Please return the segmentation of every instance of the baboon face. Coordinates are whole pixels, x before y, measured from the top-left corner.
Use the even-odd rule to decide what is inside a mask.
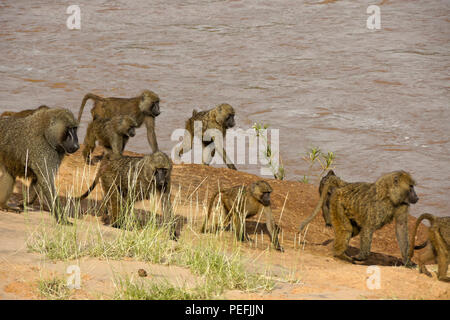
[[[376,182],[377,188],[377,194],[381,195],[381,198],[388,197],[394,205],[407,204],[413,204],[417,203],[419,199],[415,191],[414,187],[416,183],[415,182],[410,175],[410,174],[404,171],[396,171],[398,172],[393,172],[382,177]]]
[[[168,177],[169,179],[168,173],[169,175],[169,170],[165,168],[156,168],[155,176],[155,180],[158,187],[161,188],[165,188],[167,185],[169,180]]]
[[[51,121],[49,126],[46,130],[44,134],[49,144],[60,154],[64,153],[68,153],[70,154],[76,152],[79,148],[78,138],[77,133],[77,123],[74,118],[73,115],[70,111],[63,109],[51,109],[39,111],[42,112],[47,112],[52,116]]]
[[[147,116],[155,117],[159,115],[160,113],[159,101],[160,101],[159,97],[153,92],[149,90],[145,90],[141,95],[141,99],[139,107],[142,112]]]
[[[271,202],[270,197],[272,190],[271,186],[266,182],[261,180],[256,182],[252,184],[251,189],[251,191],[254,197],[264,206],[270,206]]]
[[[232,106],[228,104],[222,104],[217,107],[217,110],[216,121],[224,126],[226,129],[231,128],[235,126],[235,120],[234,118],[235,114],[234,110]]]
[[[165,154],[159,151],[151,155],[144,157],[145,165],[145,174],[149,182],[150,181],[155,178],[156,187],[159,189],[165,189],[170,186],[170,177],[172,168],[172,164],[170,158]]]
[[[135,132],[135,128],[137,127],[137,123],[136,122],[133,118],[129,116],[126,116],[122,119],[121,124],[121,128],[120,133],[121,131],[123,135],[130,137],[134,137],[136,133]]]

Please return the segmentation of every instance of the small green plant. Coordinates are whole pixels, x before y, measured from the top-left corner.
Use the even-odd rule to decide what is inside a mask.
[[[308,174],[303,176],[303,180],[299,180],[304,183],[309,183],[309,177],[314,175],[320,178],[326,171],[334,168],[333,165],[335,161],[335,154],[329,150],[326,154],[318,147],[311,147],[306,153],[306,155],[301,158],[309,164],[308,170]],[[320,168],[316,168],[316,163],[320,164]]]
[[[282,160],[280,155],[280,164],[274,163],[273,158],[271,146],[268,141],[265,132],[269,128],[268,124],[255,123],[252,127],[255,131],[257,137],[262,138],[265,147],[262,153],[265,158],[268,162],[268,165],[271,170],[273,174],[275,179],[282,180],[285,178],[285,171]]]
[[[70,295],[71,291],[66,285],[65,281],[60,278],[55,277],[47,279],[40,279],[38,282],[38,289],[41,295],[46,298],[52,300],[62,300],[67,299]]]

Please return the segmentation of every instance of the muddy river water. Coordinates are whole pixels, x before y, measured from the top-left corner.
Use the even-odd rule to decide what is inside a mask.
[[[302,158],[309,147],[316,146],[336,154],[335,171],[348,181],[373,181],[384,172],[400,169],[408,170],[417,181],[418,202],[410,212],[416,216],[425,211],[439,215],[450,215],[450,123],[450,1],[432,0],[312,1],[285,0],[207,1],[142,0],[130,1],[19,1],[0,2],[0,110],[18,110],[43,105],[68,107],[76,114],[85,93],[90,92],[107,96],[135,96],[144,88],[156,91],[161,98],[162,113],[156,120],[158,143],[163,151],[169,152],[176,143],[170,139],[173,130],[182,127],[194,108],[203,109],[225,102],[235,106],[237,126],[246,129],[256,122],[269,124],[270,128],[279,129],[280,151],[288,179],[299,179],[308,174],[308,164]],[[81,30],[69,30],[65,22],[70,16],[65,10],[72,4],[80,5]],[[368,6],[374,4],[380,7],[381,30],[369,30],[366,25]],[[133,151],[150,152],[143,127],[127,146]],[[90,114],[85,110],[79,132],[80,140],[84,137]],[[259,166],[239,165],[239,169],[257,173]]]

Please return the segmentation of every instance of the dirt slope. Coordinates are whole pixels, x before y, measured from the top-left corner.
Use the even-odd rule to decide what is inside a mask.
[[[369,290],[366,284],[367,274],[367,266],[353,265],[332,259],[331,252],[333,231],[325,227],[321,215],[311,223],[305,239],[307,245],[299,244],[297,230],[300,222],[312,212],[318,200],[317,186],[293,181],[277,181],[268,179],[274,190],[272,201],[275,218],[283,229],[282,242],[287,252],[283,253],[267,250],[268,236],[264,235],[265,243],[243,245],[249,261],[259,261],[253,264],[256,269],[260,267],[269,268],[280,275],[280,281],[271,293],[253,294],[232,291],[225,294],[228,299],[374,299],[381,298],[420,299],[450,299],[449,285],[419,274],[414,270],[398,267],[401,263],[393,225],[389,225],[375,233],[372,248],[372,253],[366,265],[380,265],[381,273],[381,288],[377,290]],[[0,298],[14,299],[19,298],[39,298],[36,289],[36,280],[46,272],[64,273],[67,262],[50,263],[38,254],[28,252],[25,244],[30,231],[24,225],[24,215],[0,212]],[[222,168],[183,164],[174,166],[173,175],[174,196],[180,199],[176,213],[196,223],[200,222],[204,213],[203,209],[209,196],[218,189],[251,182],[261,178],[254,175]],[[144,265],[150,273],[171,278],[174,274],[187,273],[179,268],[175,271],[167,267],[150,265],[134,261],[101,261],[90,258],[81,261],[89,272],[84,274],[86,286],[72,298],[110,298],[112,290],[111,275],[107,268],[120,268],[128,272]],[[66,194],[71,190],[75,196],[81,194],[93,180],[95,173],[95,166],[86,167],[81,157],[81,151],[64,159],[57,181],[60,194]],[[265,229],[264,223],[257,224],[255,219],[247,224],[250,234],[259,236]],[[357,252],[359,245],[359,237],[351,241],[353,255]],[[17,202],[20,198],[18,185],[11,202]],[[26,219],[39,219],[40,213],[31,212]],[[91,197],[101,197],[101,189],[97,187]],[[424,226],[419,233],[419,240],[424,240]],[[411,217],[409,223],[411,228],[416,219]],[[194,205],[198,207],[195,211],[187,209]],[[288,277],[297,281],[285,281]]]

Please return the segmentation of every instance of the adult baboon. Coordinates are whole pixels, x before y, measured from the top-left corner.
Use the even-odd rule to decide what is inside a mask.
[[[235,126],[235,119],[234,121],[235,112],[232,106],[228,104],[221,104],[210,110],[198,112],[194,110],[191,118],[186,121],[186,133],[181,147],[178,154],[179,158],[184,153],[189,151],[192,147],[194,135],[194,122],[199,121],[202,125],[202,129],[201,136],[203,148],[209,147],[213,143],[217,147],[208,155],[209,159],[203,158],[203,164],[209,164],[214,156],[215,150],[217,149],[229,169],[237,170],[235,166],[229,158],[227,157],[225,149],[221,146],[217,146],[217,142],[214,141],[214,136],[210,137],[211,141],[204,141],[206,131],[210,129],[217,129],[221,134],[224,142],[226,135],[226,130]]]
[[[419,201],[414,189],[415,182],[406,171],[395,171],[382,176],[374,183],[352,183],[334,190],[330,198],[330,216],[335,235],[334,246],[334,256],[349,262],[366,260],[370,252],[373,232],[381,228],[395,219],[396,223],[396,235],[405,266],[409,264],[408,253],[408,231],[407,224],[409,205]],[[360,253],[353,259],[345,254],[350,238],[360,234]]]
[[[45,105],[42,105],[35,109],[28,109],[16,112],[10,111],[6,111],[1,114],[0,117],[12,117],[21,118],[26,117],[36,112],[37,111],[50,109],[49,107]]]
[[[238,186],[228,189],[216,192],[212,197],[209,204],[208,211],[200,232],[215,231],[219,225],[215,225],[211,228],[206,228],[211,215],[213,204],[217,196],[219,196],[219,210],[225,209],[225,214],[223,226],[227,226],[232,223],[235,234],[238,240],[243,241],[249,240],[245,225],[245,220],[263,211],[264,211],[266,219],[266,223],[270,236],[271,242],[277,250],[284,251],[279,242],[278,235],[280,230],[274,221],[270,205],[270,197],[272,190],[271,186],[266,182],[262,180],[255,182],[248,186]]]
[[[331,193],[335,189],[349,184],[335,175],[334,171],[330,170],[321,180],[319,186],[319,192],[320,198],[318,203],[313,213],[307,218],[302,222],[299,228],[299,232],[302,232],[305,227],[312,221],[322,208],[322,213],[325,223],[326,227],[331,227],[331,221],[329,213],[329,201]]]
[[[103,218],[105,223],[116,227],[120,226],[121,218],[120,212],[121,204],[130,203],[127,201],[140,201],[145,199],[149,199],[156,195],[160,196],[162,201],[161,205],[163,212],[163,220],[165,224],[171,224],[171,235],[175,240],[178,236],[172,221],[173,215],[170,200],[170,194],[172,163],[169,157],[164,153],[158,151],[155,153],[141,157],[132,157],[126,156],[110,158],[109,153],[101,162],[100,167],[92,185],[89,188],[80,198],[80,200],[86,198],[101,180],[104,196],[104,202],[101,206],[108,205],[109,209],[109,213],[104,213]]]
[[[94,103],[91,113],[94,120],[98,118],[111,118],[118,115],[128,115],[134,118],[139,128],[144,122],[147,129],[147,138],[153,152],[158,151],[158,146],[155,131],[155,119],[160,113],[160,109],[159,104],[160,100],[157,94],[149,90],[144,90],[139,96],[131,98],[117,98],[113,97],[105,98],[89,93],[84,96],[78,115],[78,121],[80,121],[87,100],[92,99]]]
[[[431,277],[431,273],[427,269],[425,265],[427,263],[435,263],[437,259],[438,267],[437,275],[439,280],[447,282],[450,282],[450,277],[447,276],[448,266],[450,259],[450,217],[436,217],[428,213],[424,213],[417,220],[411,238],[408,256],[410,260],[414,254],[414,250],[425,248],[425,251],[418,256],[419,269],[419,273],[423,273],[430,277]],[[430,224],[428,231],[428,239],[421,245],[415,247],[415,237],[419,226],[422,220],[425,219],[429,220]]]
[[[137,125],[136,121],[131,116],[115,116],[110,119],[106,118],[98,118],[89,123],[84,143],[83,156],[86,162],[90,163],[90,156],[95,147],[96,141],[98,140],[100,145],[107,149],[107,152],[117,156],[121,156],[129,138],[135,136],[135,129]]]
[[[57,200],[54,183],[54,179],[64,155],[76,152],[79,148],[77,133],[77,122],[70,111],[60,108],[43,110],[24,118],[0,118],[0,169],[1,173],[0,182],[0,208],[8,210],[19,211],[8,206],[7,202],[12,191],[16,177],[24,177],[31,178],[31,189],[30,202],[33,202],[37,195],[36,186],[43,194],[47,205],[53,212],[58,222],[68,223],[66,219],[57,213],[59,208],[54,211],[54,196]]]

